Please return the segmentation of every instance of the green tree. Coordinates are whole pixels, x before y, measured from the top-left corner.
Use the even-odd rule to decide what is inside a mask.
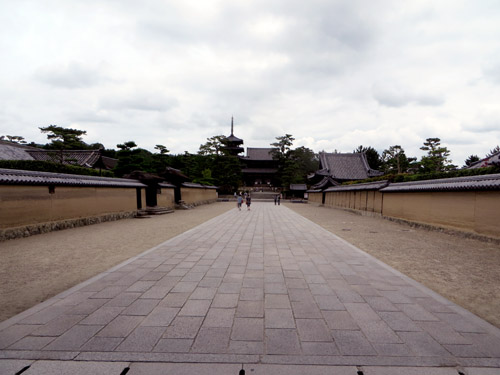
[[[69,159],[64,157],[63,150],[78,150],[87,149],[88,145],[84,142],[83,142],[81,137],[86,134],[86,131],[75,129],[62,127],[55,125],[51,125],[46,127],[40,127],[41,133],[47,133],[47,138],[52,142],[43,147],[50,150],[59,150],[51,155],[52,157],[57,158],[58,162],[62,164],[65,162],[73,163],[76,159]]]
[[[212,158],[212,172],[214,180],[215,178],[214,184],[219,187],[219,191],[223,194],[230,194],[235,191],[240,185],[242,180],[241,173],[242,166],[238,157],[230,155],[220,155]]]
[[[427,151],[427,155],[422,157],[419,163],[420,168],[420,172],[426,173],[439,172],[451,170],[456,169],[456,166],[451,164],[451,160],[449,158],[450,152],[446,147],[442,147],[440,138],[427,138],[424,144],[425,145],[419,148],[424,151]]]
[[[193,179],[193,182],[198,183],[204,185],[213,185],[215,181],[215,180],[212,176],[212,170],[207,168],[202,171],[202,175],[201,177],[197,177]]]
[[[408,158],[405,153],[404,149],[399,145],[394,145],[383,151],[382,156],[382,168],[385,173],[395,173],[399,174],[408,172],[411,166],[416,160],[414,157]]]
[[[199,149],[198,154],[203,155],[219,155],[223,153],[224,144],[226,137],[223,135],[218,135],[207,138],[207,142],[199,147]]]
[[[365,147],[361,145],[359,147],[352,152],[357,153],[365,153],[367,158],[368,163],[370,167],[371,168],[377,170],[381,167],[382,163],[382,160],[379,153],[372,147],[371,146]]]
[[[45,127],[40,127],[41,133],[47,133],[47,138],[52,141],[47,146],[48,149],[69,150],[87,149],[88,145],[82,141],[82,136],[86,135],[86,131],[82,130],[61,127],[56,125],[52,125]]]
[[[303,146],[293,149],[292,149],[294,138],[289,134],[285,134],[284,136],[276,137],[277,142],[272,143],[273,148],[271,152],[273,157],[278,163],[278,170],[276,174],[276,179],[279,185],[286,188],[291,184],[298,183],[305,183],[307,179],[308,174],[315,171],[318,166],[318,159],[312,150]]]
[[[162,155],[168,154],[171,151],[167,149],[164,145],[159,144],[154,147],[154,148],[160,151],[158,152]]]
[[[274,159],[278,160],[282,160],[286,159],[287,155],[287,154],[291,149],[294,140],[293,136],[289,134],[285,134],[284,136],[276,137],[277,142],[271,143],[271,146],[273,146],[273,148],[271,152],[273,156]]]
[[[471,165],[480,160],[480,158],[476,155],[469,155],[465,161],[464,168],[467,167],[471,166]]]
[[[138,170],[148,172],[156,172],[154,169],[154,162],[153,154],[147,150],[137,147],[137,144],[133,141],[129,141],[122,144],[118,144],[117,147],[119,150],[116,155],[118,162],[114,170],[115,174],[120,177],[133,171]]]
[[[486,154],[486,157],[490,157],[494,155],[499,152],[500,152],[500,146],[497,145],[497,146],[493,148],[490,152]]]
[[[0,136],[0,140],[5,140],[12,143],[21,144],[26,144],[25,138],[21,136],[16,136],[7,135],[3,136]]]

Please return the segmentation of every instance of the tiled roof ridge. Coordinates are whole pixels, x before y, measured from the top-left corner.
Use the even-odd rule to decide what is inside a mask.
[[[500,151],[494,153],[489,156],[485,157],[481,159],[476,162],[472,163],[468,168],[472,168],[477,165],[485,162],[489,161],[497,156],[497,155],[500,156]]]
[[[0,144],[2,144],[14,147],[25,149],[26,151],[30,150],[39,150],[39,148],[23,144],[20,144],[15,142],[11,142],[3,140],[0,140]]]
[[[412,181],[408,182],[394,183],[380,190],[383,192],[414,191],[436,191],[469,190],[500,190],[500,174],[489,174],[487,175],[482,175],[468,176],[448,178],[429,180]]]
[[[466,181],[493,180],[500,179],[500,173],[496,174],[490,174],[480,175],[466,176],[434,179],[425,180],[411,181],[402,182],[396,183],[401,186],[403,185],[422,184],[446,183],[450,183]]]
[[[51,184],[60,185],[77,185],[124,186],[135,186],[139,187],[144,185],[138,181],[130,179],[95,176],[79,175],[37,171],[33,171],[10,169],[4,169],[0,168],[0,184],[27,185],[47,185]]]
[[[381,180],[383,181],[378,181],[362,183],[357,184],[341,185],[331,187],[325,190],[326,191],[336,191],[359,190],[378,190],[383,188],[389,185],[389,181],[387,180]]]

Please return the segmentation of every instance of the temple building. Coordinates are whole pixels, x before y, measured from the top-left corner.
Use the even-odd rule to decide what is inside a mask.
[[[277,161],[272,158],[272,148],[253,148],[247,147],[247,152],[246,156],[238,155],[244,151],[243,144],[243,140],[234,135],[234,121],[232,117],[231,122],[231,132],[230,136],[226,137],[224,150],[226,154],[236,156],[238,156],[242,164],[243,186],[263,189],[277,186],[276,184],[275,175],[278,170],[278,166]]]
[[[234,135],[234,129],[233,116],[231,119],[231,132],[230,136],[226,137],[225,141],[224,142],[224,149],[226,154],[234,156],[238,156],[240,153],[244,152],[244,148],[242,147],[243,143],[243,140],[235,136]]]
[[[116,166],[118,160],[110,157],[103,156],[103,149],[89,150],[50,150],[32,147],[11,142],[0,140],[0,160],[26,160],[45,161],[94,169],[111,170]]]
[[[259,188],[269,188],[277,186],[275,178],[276,173],[278,170],[278,161],[273,159],[272,154],[272,148],[253,148],[247,147],[247,155],[239,158],[243,164],[242,175],[243,173],[243,182],[245,186]]]
[[[342,182],[366,179],[383,175],[384,173],[370,168],[365,153],[332,153],[320,152],[319,155],[320,164],[319,169],[313,175],[309,176],[310,181],[314,184],[310,189],[323,190],[329,187],[341,184]]]

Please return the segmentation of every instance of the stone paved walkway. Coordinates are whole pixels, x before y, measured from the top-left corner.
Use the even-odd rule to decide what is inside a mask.
[[[283,206],[255,202],[251,211],[234,209],[163,244],[109,271],[0,324],[0,374],[50,374],[55,372],[78,374],[192,374],[203,372],[209,374],[237,374],[243,364],[249,374],[427,374],[500,374],[500,330],[439,296]]]

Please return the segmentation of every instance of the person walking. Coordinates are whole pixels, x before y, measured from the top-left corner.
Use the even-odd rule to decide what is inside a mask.
[[[278,197],[276,194],[274,197],[274,204],[277,205],[277,201]]]
[[[280,205],[281,195],[280,193],[277,198],[277,202],[279,206]]]
[[[250,194],[249,193],[246,197],[246,200],[247,210],[250,210],[251,200]]]
[[[241,208],[243,199],[241,195],[242,194],[238,195],[237,200],[237,206],[240,211],[241,211]]]

